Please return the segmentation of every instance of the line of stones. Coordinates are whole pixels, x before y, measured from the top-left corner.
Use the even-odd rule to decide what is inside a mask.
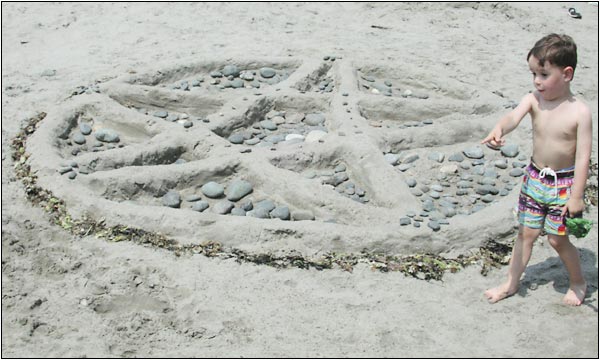
[[[327,253],[318,258],[309,259],[294,251],[284,255],[278,255],[267,253],[249,253],[236,248],[226,249],[218,242],[206,241],[200,244],[181,245],[176,241],[161,234],[122,225],[109,226],[105,224],[104,219],[96,220],[86,215],[81,219],[72,219],[68,213],[64,201],[56,197],[49,191],[37,185],[37,176],[33,174],[27,161],[30,155],[25,152],[26,139],[37,130],[38,123],[47,115],[43,112],[27,120],[29,121],[11,142],[15,173],[16,177],[21,180],[28,200],[33,204],[42,207],[50,217],[50,221],[77,236],[93,235],[114,242],[126,240],[161,248],[171,251],[177,256],[188,254],[202,254],[208,257],[217,257],[222,259],[233,258],[239,262],[247,262],[281,268],[297,267],[304,269],[314,268],[318,270],[331,269],[336,265],[346,271],[352,272],[353,267],[359,263],[371,263],[372,269],[383,272],[398,271],[422,280],[441,280],[445,272],[456,272],[468,265],[481,264],[481,274],[486,275],[491,268],[507,264],[512,245],[503,244],[491,241],[469,256],[461,255],[454,260],[431,254],[418,254],[402,256],[370,252],[366,249],[357,254],[340,254],[333,252]]]

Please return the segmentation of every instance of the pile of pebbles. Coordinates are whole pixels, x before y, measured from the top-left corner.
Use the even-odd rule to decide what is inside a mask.
[[[193,126],[193,122],[189,115],[184,113],[179,114],[174,112],[170,113],[166,110],[162,109],[155,110],[153,111],[149,111],[145,108],[138,108],[137,111],[142,114],[146,115],[150,115],[164,120],[168,122],[177,123],[181,125],[185,128],[189,128]],[[198,118],[196,119],[207,123],[210,121],[207,119],[202,119]]]
[[[458,214],[469,215],[482,209],[497,200],[498,197],[507,196],[513,188],[519,184],[527,164],[525,155],[521,155],[518,159],[511,162],[507,159],[517,157],[519,153],[518,145],[508,144],[500,149],[500,156],[494,156],[487,159],[482,148],[478,146],[474,146],[448,156],[438,152],[431,152],[427,157],[430,162],[438,166],[433,166],[438,172],[426,177],[421,176],[419,180],[412,178],[405,180],[412,194],[421,200],[422,207],[420,211],[409,211],[400,220],[400,225],[406,226],[411,224],[418,228],[426,221],[429,228],[435,231],[440,230],[441,226],[449,224],[448,219]],[[404,161],[409,161],[408,164],[412,164],[418,160],[418,154],[404,155]]]
[[[406,98],[410,97],[420,99],[428,99],[429,97],[428,93],[414,92],[408,88],[403,91],[397,87],[393,88],[393,84],[391,80],[387,79],[382,80],[378,79],[373,76],[359,72],[359,80],[360,86],[368,92],[374,94],[378,94],[390,97],[394,95],[400,96]]]
[[[325,125],[326,119],[325,114],[320,112],[310,113],[288,113],[285,111],[272,110],[266,114],[265,119],[254,124],[248,128],[236,131],[227,138],[230,143],[239,145],[260,146],[272,147],[276,144],[290,144],[302,142],[315,142],[321,140],[328,132]]]
[[[91,172],[87,166],[83,165],[79,165],[76,161],[72,160],[67,160],[60,163],[60,168],[56,171],[60,174],[67,177],[72,180],[76,178],[78,174],[82,174],[86,175]]]
[[[309,170],[304,173],[303,176],[310,179],[318,178],[323,185],[330,187],[342,195],[360,203],[366,203],[370,201],[364,189],[357,185],[350,179],[346,171],[347,169],[345,164],[340,163],[333,168],[318,170]]]
[[[121,141],[120,137],[117,131],[109,128],[103,128],[94,131],[89,122],[80,122],[75,130],[72,131],[70,138],[64,140],[65,145],[71,147],[71,154],[75,156],[81,152],[95,152],[112,149],[125,146]]]
[[[220,183],[212,181],[205,183],[200,189],[201,194],[194,193],[183,197],[180,193],[174,190],[168,191],[162,198],[162,205],[174,208],[180,208],[183,202],[187,203],[187,207],[199,212],[203,212],[210,208],[215,213],[221,215],[246,216],[264,219],[297,220],[315,220],[314,215],[307,211],[291,211],[287,205],[277,204],[273,201],[269,199],[264,199],[260,201],[255,201],[246,197],[253,192],[253,188],[252,184],[244,180],[237,179],[232,181],[226,186]],[[203,199],[203,196],[210,200]]]
[[[200,77],[188,80],[179,81],[171,85],[171,89],[189,91],[194,88],[200,88],[205,81],[209,84],[209,87],[213,86],[219,89],[238,89],[242,88],[251,89],[260,89],[262,84],[274,85],[288,78],[289,74],[288,69],[280,70],[269,67],[264,67],[257,69],[249,69],[241,70],[236,64],[228,64],[221,69],[211,71],[208,75],[208,79],[204,79],[204,77]]]

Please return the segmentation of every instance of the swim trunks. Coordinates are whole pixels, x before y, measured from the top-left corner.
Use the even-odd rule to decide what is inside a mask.
[[[540,229],[543,227],[547,234],[562,235],[567,235],[567,229],[564,220],[564,216],[561,216],[561,208],[565,206],[570,196],[570,189],[573,183],[574,177],[574,167],[555,171],[549,168],[540,169],[532,161],[526,168],[519,198],[518,211],[518,215],[519,223],[524,226],[535,229]]]

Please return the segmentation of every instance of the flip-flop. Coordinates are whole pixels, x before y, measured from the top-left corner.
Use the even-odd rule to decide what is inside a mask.
[[[568,10],[571,17],[578,19],[581,19],[582,17],[580,13],[579,14],[575,8],[569,8],[569,10]]]

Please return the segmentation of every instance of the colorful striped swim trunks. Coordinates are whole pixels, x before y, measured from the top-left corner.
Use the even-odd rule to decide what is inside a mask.
[[[561,216],[561,208],[565,206],[570,196],[570,189],[573,183],[574,177],[574,167],[566,169],[555,171],[549,168],[540,169],[532,162],[526,169],[519,198],[518,210],[518,215],[519,223],[524,226],[535,229],[540,229],[543,227],[548,234],[561,235],[567,235],[567,230],[564,221],[564,216]]]

